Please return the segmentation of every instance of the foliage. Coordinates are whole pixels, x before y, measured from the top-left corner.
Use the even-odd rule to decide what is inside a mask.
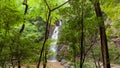
[[[75,1],[71,1],[70,3],[70,7],[67,7],[60,10],[60,14],[61,14],[64,20],[63,21],[63,25],[61,29],[60,41],[61,40],[62,40],[61,43],[68,45],[69,45],[70,53],[70,55],[73,55],[76,53],[76,56],[78,56],[79,52],[80,41],[81,35],[81,7],[80,9],[81,5],[81,1],[79,2]],[[88,0],[87,3],[86,1],[84,7],[87,7],[85,8],[84,9],[84,14],[85,12],[84,17],[84,35],[85,33],[84,37],[85,37],[84,45],[86,45],[90,46],[91,40],[92,37],[95,36],[96,32],[97,34],[97,28],[98,30],[97,26],[98,26],[95,19],[96,19],[96,18],[93,11],[91,4]],[[89,9],[90,13],[87,12]],[[72,59],[73,56],[71,56]],[[86,48],[85,50],[87,50]],[[65,13],[66,12],[68,13]]]
[[[12,28],[13,25],[14,27],[14,25],[19,23],[22,22],[22,21],[23,17],[22,19],[23,14],[19,11],[21,10],[18,10],[16,5],[14,1],[10,1],[10,4],[8,1],[3,3],[2,2],[1,0],[0,5],[1,3],[0,12],[0,30],[4,30],[2,29],[8,30]]]
[[[39,53],[39,49],[41,48],[41,42],[39,42],[43,39],[45,23],[43,22],[42,21],[42,25],[40,21],[41,20],[36,20],[39,22],[35,24],[39,24],[40,22],[40,26],[34,25],[29,22],[30,21],[26,22],[26,23],[24,31],[21,35],[19,32],[19,31],[21,27],[23,20],[24,16],[23,15],[24,10],[21,9],[24,7],[17,7],[19,6],[17,5],[21,3],[22,6],[22,3],[23,2],[17,3],[17,0],[9,1],[4,2],[4,0],[2,0],[1,2],[0,0],[0,4],[2,4],[2,6],[0,8],[0,15],[1,13],[0,18],[0,58],[1,56],[0,60],[3,62],[0,62],[1,65],[4,65],[6,62],[11,63],[10,59],[11,60],[14,59],[18,60],[19,59],[25,62],[26,60],[30,62],[34,61],[38,61],[34,58],[36,58]],[[30,59],[32,58],[32,60],[28,60]],[[28,18],[27,20],[29,20]],[[35,55],[36,57],[34,57]]]
[[[120,58],[118,56],[120,55],[119,48],[118,48],[112,44],[111,46],[110,44],[108,50],[109,48],[108,52],[109,50],[110,59],[112,63],[119,64],[120,61],[119,60]],[[93,49],[95,57],[99,57],[97,59],[102,57],[101,54],[100,48],[101,48],[98,44],[96,47],[95,45],[94,51]],[[116,58],[117,58],[117,59],[116,60]],[[101,59],[101,61],[102,61],[102,60]]]
[[[45,3],[44,0],[28,0],[27,5],[28,3],[28,11],[25,17],[24,13],[24,9],[25,9],[24,5],[22,5],[22,0],[0,0],[0,47],[0,64],[1,66],[5,64],[6,62],[11,63],[10,59],[19,59],[23,62],[31,63],[32,62],[38,62],[39,52],[42,47],[43,40],[44,38],[46,23],[47,16],[49,12],[48,8]],[[84,33],[84,42],[85,52],[89,49],[90,45],[91,45],[95,42],[96,42],[96,38],[98,38],[99,38],[98,31],[98,25],[96,16],[94,10],[93,3],[92,3],[88,0],[84,0],[84,4],[83,5],[81,0],[70,0],[67,4],[58,9],[51,13],[49,24],[55,25],[54,24],[57,19],[61,19],[62,21],[62,26],[60,30],[61,34],[60,32],[59,43],[61,44],[65,44],[63,45],[68,46],[68,52],[70,52],[66,55],[63,54],[65,53],[61,53],[62,57],[63,57],[71,61],[73,61],[74,58],[79,58],[80,54],[80,45],[81,39],[80,41],[82,30],[82,23],[81,25],[82,17],[82,12],[81,10],[83,6],[84,13],[83,11]],[[106,32],[109,42],[111,41],[111,36],[114,36],[112,35],[116,34],[119,36],[120,36],[120,32],[117,31],[117,33],[113,33],[115,31],[111,28],[113,27],[118,30],[119,30],[120,26],[119,20],[120,12],[120,4],[119,0],[110,0],[112,1],[106,0],[100,0],[101,8],[105,15],[104,17],[106,17],[111,20],[112,20],[112,25],[108,23],[106,26]],[[109,48],[110,58],[113,63],[119,63],[120,61],[118,61],[119,58],[115,58],[119,56],[119,49],[112,45],[109,45]],[[64,0],[46,0],[51,9],[52,9],[64,3],[66,1]],[[102,58],[99,43],[94,49],[95,56],[98,58],[98,57]],[[23,32],[21,33],[19,33],[21,26],[24,22],[25,27]],[[52,42],[54,41],[52,40],[48,40],[46,44],[47,48],[48,49],[49,49],[51,41]],[[47,57],[52,55],[55,53],[49,53],[49,50],[46,50],[48,53]],[[89,64],[85,64],[84,66],[86,68],[85,66],[89,66]],[[94,2],[99,0],[93,0],[93,2]],[[77,65],[80,62],[76,62]],[[24,21],[24,17],[26,20]],[[98,43],[99,39],[97,41]]]
[[[103,11],[107,14],[108,18],[112,19],[114,21],[119,19],[119,14],[120,14],[119,10],[120,6],[119,7],[120,3],[119,4],[118,0],[110,0],[112,1],[107,0],[106,1],[102,1],[103,3],[104,4],[100,7],[102,7],[102,11]]]

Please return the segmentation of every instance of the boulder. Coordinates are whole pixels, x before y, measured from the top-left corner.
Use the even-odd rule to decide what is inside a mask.
[[[61,61],[61,65],[63,65],[67,63],[67,61],[63,59]]]
[[[63,66],[66,68],[70,68],[69,64],[67,63],[66,62]]]
[[[75,66],[70,66],[70,68],[75,68]]]

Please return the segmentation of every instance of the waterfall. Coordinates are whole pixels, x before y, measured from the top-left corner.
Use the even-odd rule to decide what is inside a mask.
[[[57,56],[56,58],[57,50],[57,42],[58,38],[59,28],[61,24],[61,21],[59,21],[59,25],[55,25],[55,28],[51,37],[52,40],[54,40],[50,45],[50,50],[49,51],[55,54],[49,57],[48,58],[48,62],[57,62]],[[57,22],[57,24],[58,24],[58,23]]]

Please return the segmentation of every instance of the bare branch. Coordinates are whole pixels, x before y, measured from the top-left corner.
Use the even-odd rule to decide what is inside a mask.
[[[61,7],[70,1],[71,0],[69,0],[60,5],[52,9],[51,11],[53,11]]]
[[[46,3],[46,4],[50,12],[51,9],[46,0],[43,1]]]

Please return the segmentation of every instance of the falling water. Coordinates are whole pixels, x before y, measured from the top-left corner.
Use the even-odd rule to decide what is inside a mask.
[[[59,30],[59,26],[61,25],[61,21],[59,21],[59,25],[55,25],[55,28],[52,35],[51,39],[56,40],[50,44],[50,52],[54,53],[54,55],[50,56],[48,59],[49,62],[57,62],[57,56],[56,58],[57,48],[57,43]]]

